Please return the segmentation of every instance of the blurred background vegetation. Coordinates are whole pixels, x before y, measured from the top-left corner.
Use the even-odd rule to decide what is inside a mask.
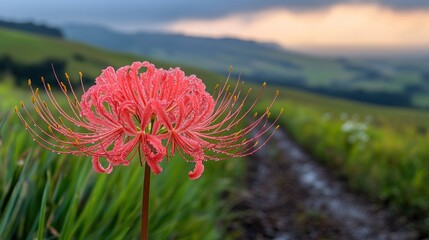
[[[89,159],[50,153],[34,143],[14,114],[13,108],[22,100],[30,102],[30,94],[26,82],[30,77],[36,86],[41,75],[53,82],[52,65],[61,78],[66,71],[78,85],[78,72],[83,72],[85,85],[91,85],[102,69],[110,65],[116,68],[137,61],[149,60],[159,67],[179,66],[188,74],[195,74],[205,82],[209,90],[217,83],[225,80],[230,64],[241,73],[241,78],[249,81],[248,86],[259,85],[265,81],[269,83],[268,92],[261,100],[261,112],[272,97],[272,92],[279,88],[281,95],[273,108],[274,113],[283,108],[285,113],[280,120],[282,128],[319,160],[331,168],[335,174],[345,179],[349,186],[373,201],[381,202],[396,212],[407,217],[422,234],[429,234],[429,128],[429,60],[393,58],[372,59],[321,57],[287,51],[276,45],[226,38],[218,39],[189,37],[182,35],[149,33],[133,34],[119,33],[105,28],[85,25],[67,25],[60,29],[28,23],[0,22],[0,227],[1,239],[135,239],[139,235],[141,190],[143,173],[136,160],[131,167],[118,168],[109,176],[93,173]],[[243,184],[247,163],[241,159],[208,163],[203,177],[197,181],[189,181],[186,174],[193,165],[179,159],[173,159],[164,165],[165,172],[153,178],[151,191],[150,220],[150,234],[155,239],[218,239],[233,238],[240,233],[228,231],[228,224],[236,215],[231,209],[234,204],[234,194]]]

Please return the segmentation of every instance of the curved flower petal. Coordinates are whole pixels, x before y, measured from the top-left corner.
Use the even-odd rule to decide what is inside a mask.
[[[103,167],[99,160],[99,156],[93,156],[92,159],[93,168],[96,172],[101,173],[105,173],[110,174],[112,172],[113,168],[113,167],[109,162],[107,168]]]
[[[203,161],[196,161],[196,164],[193,171],[190,171],[189,174],[188,173],[190,179],[195,180],[199,178],[202,174],[204,171],[204,166],[202,162]]]

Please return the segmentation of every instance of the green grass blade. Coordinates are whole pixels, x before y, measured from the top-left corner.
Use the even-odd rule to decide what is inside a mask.
[[[45,219],[46,217],[46,208],[49,191],[51,178],[49,172],[47,175],[47,180],[43,194],[40,212],[39,218],[38,229],[38,238],[39,240],[44,239]]]
[[[10,229],[13,222],[13,211],[17,211],[18,207],[17,207],[19,200],[19,198],[24,180],[26,174],[25,174],[27,167],[28,169],[29,158],[30,160],[32,153],[31,155],[31,151],[27,156],[25,162],[23,166],[23,168],[19,174],[18,180],[14,186],[13,185],[13,190],[10,199],[8,199],[8,201],[4,203],[4,211],[0,216],[0,233],[2,237],[7,234],[6,232],[8,228]]]
[[[9,115],[9,112],[7,112],[2,118],[0,122],[0,129],[3,127],[7,120]]]

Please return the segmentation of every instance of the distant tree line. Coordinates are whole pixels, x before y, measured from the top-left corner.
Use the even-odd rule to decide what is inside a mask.
[[[24,64],[14,61],[9,55],[5,55],[0,58],[0,76],[7,74],[12,75],[14,79],[17,86],[22,86],[26,84],[29,78],[33,79],[33,85],[38,86],[43,86],[39,79],[43,76],[47,78],[53,75],[53,66],[56,72],[63,74],[66,68],[66,61],[59,59],[47,59],[38,63],[28,64]]]
[[[0,20],[0,28],[7,28],[31,33],[60,38],[63,38],[63,34],[61,30],[57,28],[51,27],[45,25],[41,25],[30,22],[18,23],[14,22],[10,22],[2,20]]]

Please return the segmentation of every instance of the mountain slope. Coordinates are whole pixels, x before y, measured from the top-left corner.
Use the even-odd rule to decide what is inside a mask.
[[[63,28],[66,37],[70,39],[81,41],[105,48],[134,53],[141,54],[171,61],[184,63],[192,65],[196,65],[219,72],[227,72],[231,64],[239,71],[246,75],[257,75],[262,66],[259,64],[275,58],[278,61],[274,64],[270,64],[272,70],[272,74],[279,76],[283,74],[295,72],[297,66],[289,60],[298,60],[303,57],[296,55],[290,55],[289,59],[285,59],[281,54],[277,54],[280,47],[265,45],[261,45],[255,42],[242,41],[233,39],[220,39],[200,38],[158,33],[147,33],[123,34],[111,31],[100,27],[88,26],[78,26],[70,25]],[[247,51],[252,48],[251,52]]]
[[[66,38],[84,42],[108,49],[133,53],[152,57],[163,60],[196,66],[221,73],[226,73],[230,64],[234,66],[235,71],[241,72],[244,79],[261,82],[266,81],[277,84],[295,87],[324,94],[368,102],[388,105],[429,107],[429,70],[429,59],[407,60],[396,59],[398,60],[384,59],[371,61],[315,57],[291,52],[282,49],[277,46],[233,39],[218,39],[202,38],[171,34],[145,33],[125,34],[112,31],[101,27],[77,25],[70,25],[62,27]]]

